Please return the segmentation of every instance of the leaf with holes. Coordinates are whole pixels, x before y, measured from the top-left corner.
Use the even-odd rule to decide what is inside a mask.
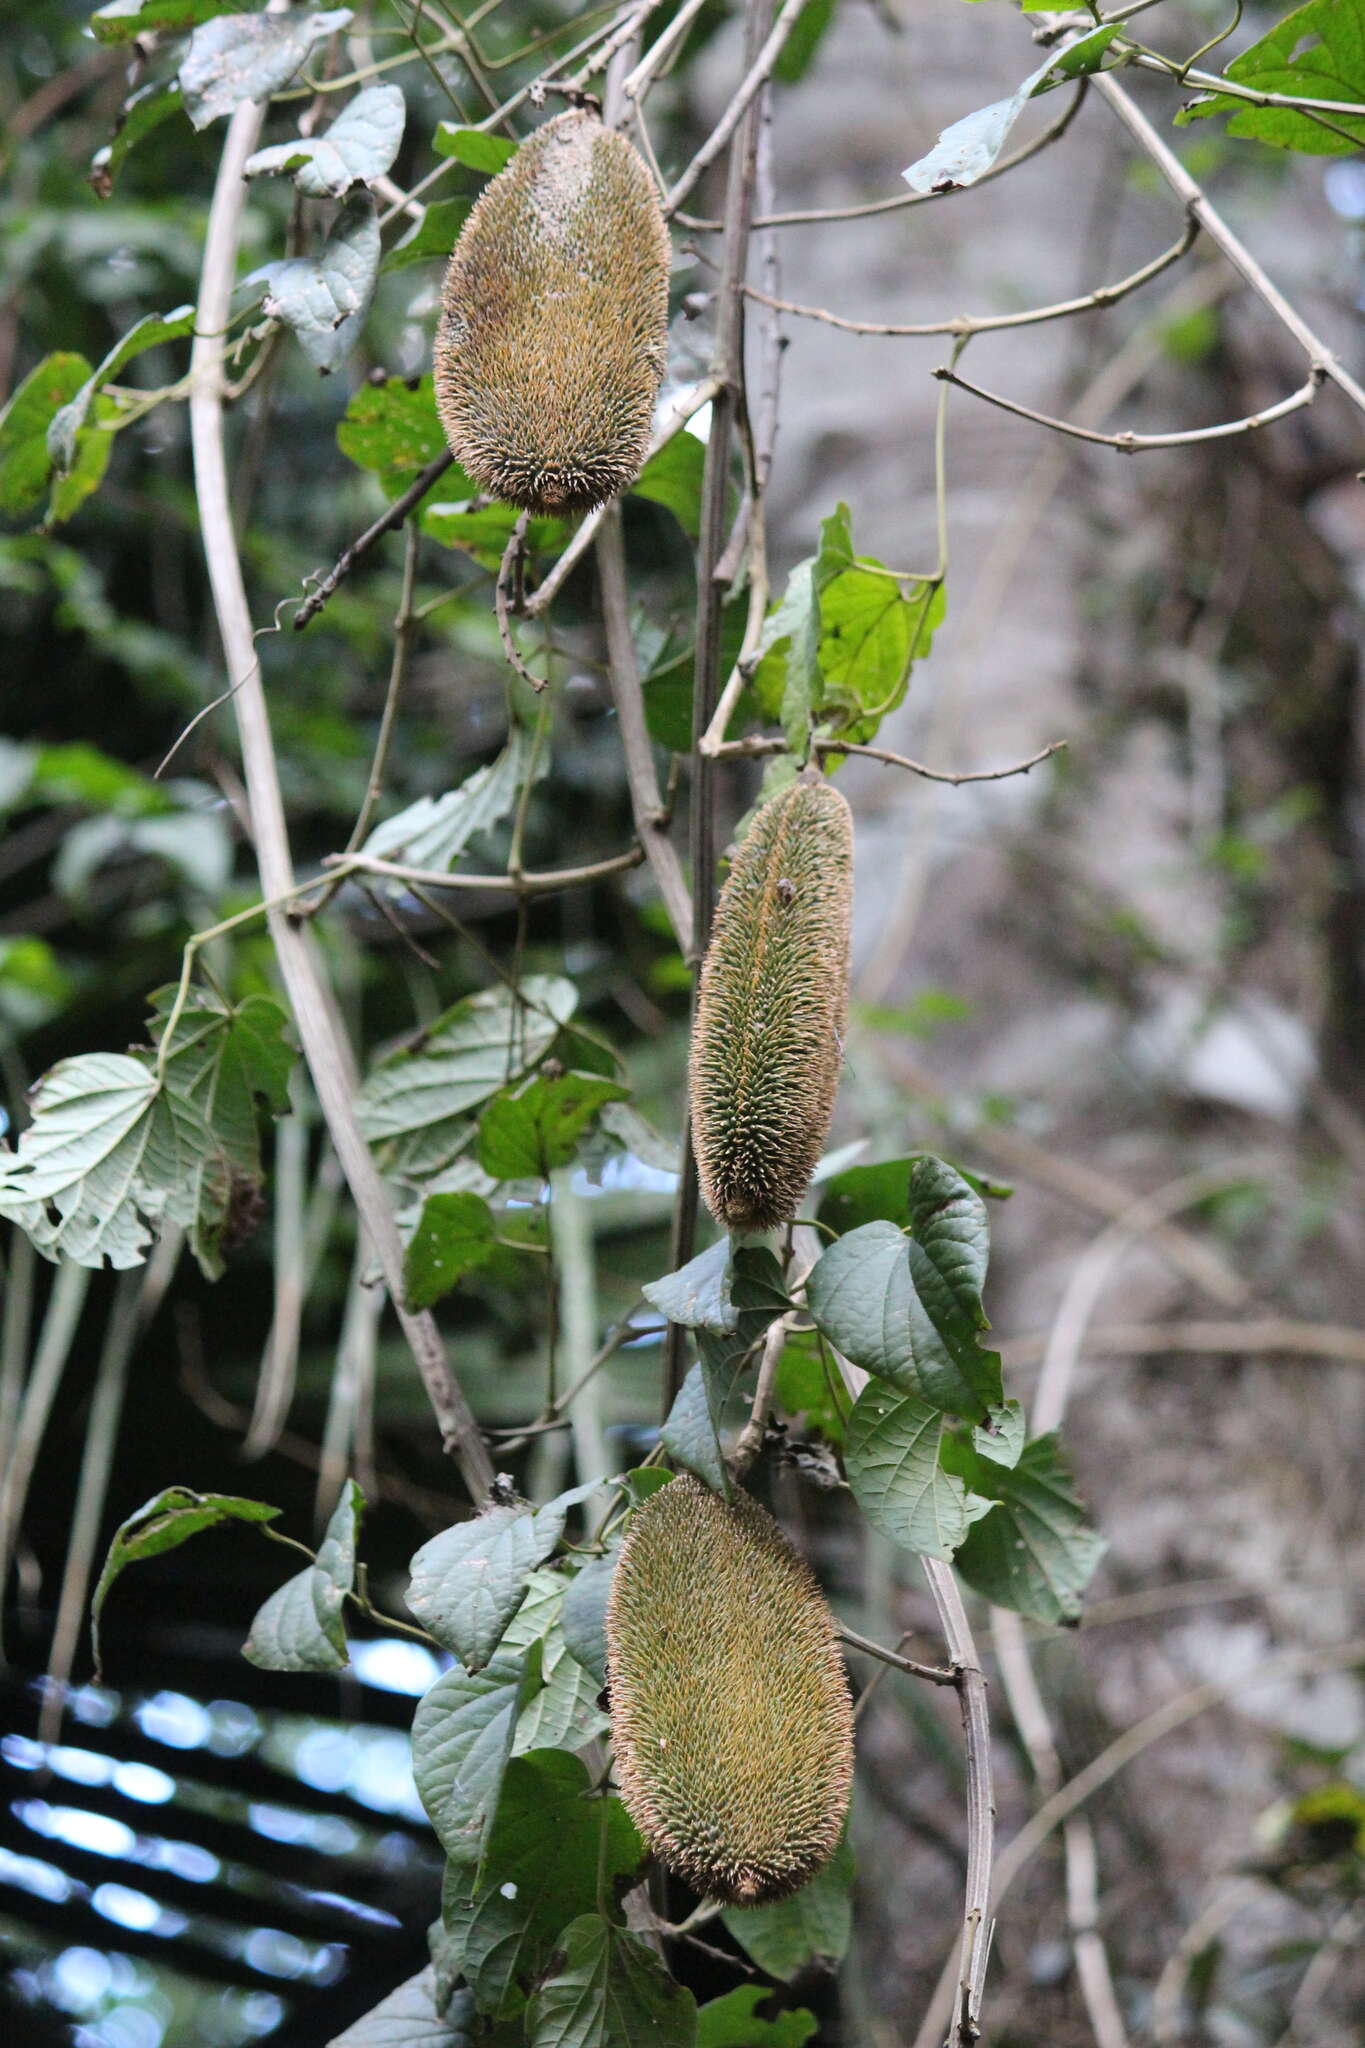
[[[768,1987],[749,1983],[699,2008],[696,2048],[802,2048],[820,2029],[813,2013],[803,2008],[780,2011],[773,2018],[759,2017],[758,2008],[772,2001],[774,1995]]]
[[[499,1181],[547,1178],[552,1171],[573,1161],[581,1140],[605,1103],[626,1100],[630,1091],[617,1082],[596,1074],[569,1072],[552,1075],[541,1072],[515,1090],[501,1092],[490,1101],[480,1118],[478,1156],[483,1170]]]
[[[433,380],[429,374],[413,381],[391,376],[379,384],[363,383],[353,396],[336,430],[337,445],[352,462],[375,473],[387,496],[398,497],[433,460],[447,452],[444,434],[435,409]],[[462,472],[454,470],[455,488],[474,489]]]
[[[375,203],[368,191],[359,191],[345,202],[316,258],[284,258],[258,268],[243,283],[264,285],[263,310],[293,329],[307,358],[322,375],[336,370],[360,335],[377,280],[381,246]]]
[[[360,1489],[353,1480],[346,1483],[313,1563],[292,1578],[263,1604],[253,1621],[242,1655],[261,1669],[290,1672],[344,1669],[349,1661],[343,1617],[345,1598],[354,1588],[358,1530],[365,1503]]]
[[[642,1861],[643,1846],[618,1797],[592,1798],[590,1776],[580,1760],[555,1750],[544,1750],[509,1762],[475,1892],[458,1910],[463,1967],[481,2012],[496,2016],[520,2008],[529,1984],[543,1972],[568,1917],[587,1913],[620,1882],[628,1881]]]
[[[246,178],[292,170],[297,191],[313,198],[341,197],[356,183],[372,184],[390,169],[401,144],[405,119],[405,97],[399,87],[380,84],[362,88],[322,136],[299,136],[293,141],[260,149],[247,160],[243,173]]]
[[[497,1250],[495,1218],[485,1199],[469,1191],[455,1191],[430,1195],[423,1204],[419,1222],[405,1250],[404,1283],[407,1306],[414,1310],[428,1309],[450,1292],[464,1274],[487,1263]]]
[[[211,19],[195,29],[180,67],[179,80],[186,107],[195,128],[202,129],[224,115],[230,115],[242,101],[265,101],[295,75],[317,43],[349,24],[353,10],[344,8],[317,13],[291,11],[285,14],[235,13]]]

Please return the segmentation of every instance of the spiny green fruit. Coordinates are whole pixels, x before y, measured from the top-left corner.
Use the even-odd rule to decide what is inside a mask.
[[[690,1100],[693,1141],[704,1199],[716,1220],[738,1229],[763,1230],[791,1219],[810,1182],[832,1119],[846,1017],[853,860],[852,817],[844,797],[828,783],[801,781],[763,804],[739,848],[720,896],[701,976],[690,1063]]]
[[[838,1844],[848,1804],[853,1764],[853,1711],[832,1615],[813,1575],[763,1507],[740,1490],[728,1504],[690,1474],[681,1474],[651,1496],[633,1515],[615,1570],[607,1615],[608,1673],[616,1771],[623,1800],[650,1848],[701,1895],[743,1905],[780,1897],[800,1888],[829,1858]]]
[[[645,461],[655,400],[666,363],[670,242],[652,177],[634,147],[587,109],[575,109],[551,119],[530,137],[486,188],[464,225],[447,269],[434,354],[435,397],[451,450],[469,476],[500,498],[535,513],[578,511],[603,503],[633,483]]]

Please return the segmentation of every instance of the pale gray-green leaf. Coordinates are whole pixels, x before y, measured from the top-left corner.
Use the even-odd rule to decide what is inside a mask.
[[[264,284],[263,310],[293,329],[308,360],[324,375],[337,368],[360,335],[376,283],[381,252],[380,232],[373,197],[362,189],[345,202],[316,258],[285,258],[260,267],[243,282]]]
[[[958,120],[943,131],[933,149],[910,165],[902,174],[914,192],[949,191],[975,183],[994,164],[1008,136],[1030,98],[1097,65],[1117,29],[1102,27],[1085,32],[1051,51],[1045,61],[1021,83],[1014,93]]]
[[[606,1680],[605,1615],[620,1546],[615,1546],[603,1556],[591,1559],[578,1570],[565,1593],[560,1618],[561,1631],[571,1655],[595,1679],[599,1688]]]
[[[457,1991],[443,2014],[438,2007],[436,1974],[431,1964],[391,1992],[381,2003],[332,2040],[328,2048],[470,2048],[475,2018],[472,1994],[465,1990]]]
[[[405,118],[405,98],[398,86],[379,84],[362,88],[322,136],[298,137],[292,142],[265,147],[248,159],[243,172],[247,178],[292,169],[297,190],[311,197],[341,197],[357,182],[370,184],[390,169],[401,143]]]
[[[420,1048],[388,1056],[367,1078],[355,1103],[361,1128],[371,1141],[407,1138],[453,1120],[535,1066],[548,1050],[560,1026],[572,1016],[578,1000],[573,983],[556,976],[526,976],[521,985],[521,1001],[505,988],[487,989],[453,1006],[424,1035]]]
[[[729,1484],[711,1411],[702,1363],[696,1362],[688,1371],[662,1428],[661,1437],[662,1446],[672,1461],[693,1473],[724,1498],[729,1498]]]
[[[595,1489],[591,1485],[573,1489],[538,1510],[525,1503],[489,1508],[471,1520],[449,1528],[422,1546],[412,1559],[407,1604],[438,1641],[455,1652],[471,1672],[487,1663],[523,1600],[531,1572],[552,1552],[562,1533],[568,1510]]]
[[[347,25],[352,18],[352,10],[345,8],[321,12],[293,11],[283,14],[235,13],[210,20],[194,30],[180,67],[179,80],[186,108],[195,127],[199,130],[232,111],[244,100],[264,100],[290,80],[317,43]]]
[[[422,869],[450,871],[471,839],[491,829],[512,813],[530,766],[531,740],[520,725],[514,727],[504,749],[492,763],[477,770],[455,789],[437,798],[423,797],[374,828],[362,850],[368,856]],[[394,880],[382,885],[399,894],[406,885]]]
[[[732,1246],[727,1233],[685,1266],[641,1287],[642,1296],[671,1321],[687,1327],[708,1329],[725,1335],[734,1332],[738,1326],[739,1314],[731,1296]]]

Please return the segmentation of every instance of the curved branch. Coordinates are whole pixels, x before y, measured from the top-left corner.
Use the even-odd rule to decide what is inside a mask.
[[[1324,363],[1315,361],[1304,384],[1284,399],[1251,415],[1206,427],[1159,434],[1120,433],[1111,435],[1050,416],[968,382],[946,366],[939,366],[930,374],[1008,413],[1067,436],[1124,453],[1132,453],[1197,444],[1257,430],[1313,403],[1321,384],[1330,373]]]

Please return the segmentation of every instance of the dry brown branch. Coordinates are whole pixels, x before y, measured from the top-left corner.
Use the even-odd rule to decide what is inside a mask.
[[[1316,1358],[1331,1363],[1365,1365],[1365,1331],[1338,1325],[1301,1322],[1291,1318],[1272,1317],[1247,1322],[1183,1320],[1160,1322],[1098,1325],[1087,1330],[1085,1350],[1096,1355],[1161,1358],[1172,1353],[1233,1357],[1240,1354],[1277,1356],[1298,1362]],[[1042,1359],[1048,1340],[1047,1333],[1039,1332],[1001,1340],[1001,1353],[1011,1365],[1027,1365]]]
[[[776,297],[749,285],[745,295],[771,309],[828,324],[840,330],[861,335],[891,337],[971,336],[985,332],[1027,326],[1110,306],[1173,266],[1189,251],[1199,232],[1199,222],[1191,217],[1179,239],[1167,250],[1123,279],[1067,300],[1020,312],[995,315],[959,315],[942,321],[914,324],[887,324],[847,319],[829,311]]]
[[[909,757],[879,747],[828,737],[817,737],[812,743],[812,751],[820,757],[851,754],[899,767],[931,781],[957,786],[970,783],[996,781],[1024,774],[1066,748],[1067,742],[1060,740],[1052,742],[1026,759],[997,769],[959,772],[934,769]],[[775,755],[790,751],[785,738],[756,736],[748,739],[715,742],[704,750],[716,757]]]
[[[586,884],[639,866],[646,856],[638,845],[621,854],[576,867],[547,871],[525,871],[519,874],[474,874],[409,867],[362,854],[326,856],[323,867],[340,869],[343,878],[351,874],[370,874],[422,888],[504,892],[522,896],[552,893]]]
[[[1262,428],[1312,403],[1328,372],[1325,365],[1315,362],[1305,383],[1286,398],[1249,416],[1209,426],[1147,435],[1130,431],[1108,434],[1048,415],[971,383],[946,366],[938,367],[930,374],[1010,414],[1063,435],[1128,454],[1191,445],[1228,438]]]
[[[340,583],[369,552],[384,535],[399,526],[445,472],[453,465],[454,456],[447,452],[426,465],[413,482],[368,528],[344,549],[331,570],[303,600],[292,621],[295,630],[302,630],[326,604]]]
[[[620,506],[608,506],[597,533],[597,557],[611,692],[617,715],[635,827],[651,867],[680,948],[686,956],[691,940],[692,896],[667,829],[666,813],[657,777],[653,743],[646,723],[637,653],[630,618]]]
[[[710,165],[722,154],[760,89],[767,81],[806,0],[783,0],[783,4],[766,39],[750,64],[739,86],[711,134],[666,196],[664,202],[665,215],[673,215]],[[746,212],[745,225],[746,240],[750,217]],[[727,205],[727,232],[730,217]]]
[[[1098,73],[1092,82],[1137,143],[1154,162],[1169,185],[1246,282],[1302,345],[1312,366],[1321,370],[1361,412],[1365,414],[1365,391],[1273,283],[1264,270],[1214,208],[1203,191],[1111,73]]]

